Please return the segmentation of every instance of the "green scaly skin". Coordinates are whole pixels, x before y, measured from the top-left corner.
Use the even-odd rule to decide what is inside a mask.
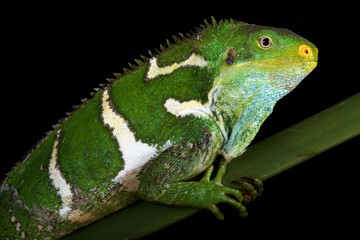
[[[248,215],[242,203],[244,198],[240,190],[221,185],[221,180],[226,168],[226,163],[243,152],[257,133],[261,125],[271,112],[276,102],[299,84],[301,80],[315,68],[317,60],[317,49],[312,43],[288,30],[259,26],[233,21],[222,21],[217,23],[213,19],[213,24],[207,23],[194,34],[177,40],[155,57],[159,68],[165,68],[185,61],[195,54],[205,61],[205,65],[183,66],[152,78],[148,77],[151,60],[137,61],[138,65],[112,81],[109,85],[95,93],[50,133],[40,143],[26,158],[11,171],[0,188],[0,239],[11,239],[24,237],[32,239],[57,239],[130,204],[140,199],[170,206],[203,208],[213,212],[217,218],[222,219],[223,215],[217,207],[217,203],[227,203],[239,210],[241,216]],[[121,182],[113,181],[117,174],[128,166],[128,153],[124,153],[111,127],[107,126],[103,114],[103,98],[108,90],[109,104],[125,121],[136,140],[155,148],[157,152],[147,163],[138,167],[132,177],[122,177]],[[71,187],[72,201],[68,206],[72,209],[64,215],[60,214],[65,204],[49,175],[50,161],[56,155],[56,166]],[[165,102],[171,98],[181,103],[195,101],[205,107],[207,114],[190,114],[180,117],[166,109]],[[220,153],[226,160],[220,162],[215,178],[210,178],[214,169],[213,162]],[[270,46],[263,46],[258,42],[265,37],[272,42]],[[200,181],[190,180],[204,172]]]

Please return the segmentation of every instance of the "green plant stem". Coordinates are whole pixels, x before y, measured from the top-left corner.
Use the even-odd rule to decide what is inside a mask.
[[[360,92],[339,103],[264,140],[249,147],[247,151],[240,157],[232,161],[228,166],[226,175],[224,177],[223,182],[227,184],[244,176],[250,176],[265,180],[331,148],[360,134]],[[92,239],[92,237],[100,234],[102,239],[127,239],[138,238],[154,232],[172,224],[193,214],[198,211],[197,209],[179,208],[172,208],[154,205],[150,203],[140,201],[95,223],[88,226],[64,238],[69,240],[82,239]]]

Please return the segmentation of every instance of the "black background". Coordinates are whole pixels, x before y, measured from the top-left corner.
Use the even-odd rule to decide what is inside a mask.
[[[1,148],[0,173],[2,179],[15,163],[20,160],[26,153],[53,125],[76,105],[81,103],[80,99],[89,97],[90,92],[107,78],[111,78],[113,72],[121,72],[128,62],[158,47],[174,34],[190,32],[212,16],[219,20],[231,18],[254,24],[288,28],[313,42],[319,48],[319,65],[296,89],[277,104],[272,115],[266,121],[254,141],[258,141],[298,122],[360,91],[358,59],[360,44],[358,33],[359,22],[355,14],[356,7],[343,1],[336,5],[327,4],[316,7],[312,2],[295,1],[284,3],[275,3],[271,1],[247,3],[239,1],[221,1],[201,3],[178,1],[158,3],[152,1],[145,4],[136,1],[113,4],[102,3],[67,4],[63,2],[39,3],[13,1],[12,5],[1,5],[1,26],[0,60],[2,141]],[[356,162],[360,160],[359,147],[359,136],[265,182],[265,192],[258,200],[248,206],[249,218],[239,220],[235,213],[223,206],[226,216],[225,221],[218,221],[205,211],[150,236],[145,239],[163,239],[220,236],[227,239],[253,237],[289,238],[318,236],[323,237],[335,236],[346,237],[356,233],[359,211],[358,206],[359,198],[355,196],[358,189],[358,183]],[[93,239],[102,239],[100,234]]]

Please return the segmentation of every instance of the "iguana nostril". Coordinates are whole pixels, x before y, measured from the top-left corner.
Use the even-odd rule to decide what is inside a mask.
[[[308,57],[312,56],[312,51],[311,47],[305,44],[304,44],[300,46],[298,50],[299,51],[299,55],[304,57]]]

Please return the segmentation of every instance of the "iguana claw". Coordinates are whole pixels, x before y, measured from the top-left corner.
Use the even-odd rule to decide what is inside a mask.
[[[253,201],[257,198],[256,197],[260,196],[263,191],[263,184],[261,180],[253,177],[252,177],[247,176],[243,177],[238,180],[232,182],[232,186],[233,186],[241,191],[244,197],[243,204],[247,204],[252,201]]]

